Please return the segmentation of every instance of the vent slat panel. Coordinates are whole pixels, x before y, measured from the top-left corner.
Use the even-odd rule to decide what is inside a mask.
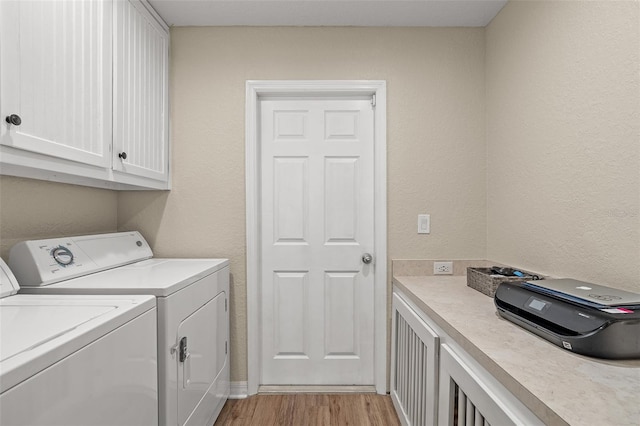
[[[429,409],[427,405],[428,384],[430,379],[428,369],[428,348],[401,315],[397,315],[396,330],[397,335],[395,388],[399,401],[407,415],[410,425],[422,425],[427,424]]]
[[[490,426],[489,422],[484,417],[484,416],[471,400],[459,386],[456,382],[452,380],[454,390],[456,397],[453,404],[453,420],[452,425],[457,426]]]

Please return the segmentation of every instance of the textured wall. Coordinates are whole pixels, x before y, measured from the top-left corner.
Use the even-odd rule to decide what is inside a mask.
[[[488,146],[488,226],[487,255],[489,259],[556,276],[570,276],[594,282],[640,291],[640,3],[636,1],[581,2],[510,2],[486,29],[487,142]]]
[[[171,110],[173,171],[173,188],[170,193],[139,192],[119,194],[118,230],[140,229],[159,256],[230,257],[233,280],[231,310],[232,324],[232,381],[246,380],[245,192],[244,145],[245,81],[265,79],[371,79],[387,81],[388,101],[388,258],[485,258],[485,216],[484,29],[437,28],[237,28],[172,28],[171,35]],[[429,235],[417,235],[417,213],[431,213],[433,232]]]
[[[388,85],[388,217],[389,258],[485,258],[549,274],[571,276],[640,291],[640,84],[639,80],[640,46],[638,2],[510,2],[485,30],[481,29],[423,28],[172,28],[171,81],[173,188],[171,192],[117,192],[0,176],[0,253],[6,260],[10,246],[22,239],[140,229],[159,256],[227,257],[232,260],[232,380],[246,380],[246,319],[244,181],[244,92],[246,79],[383,79]],[[422,212],[432,213],[432,235],[416,235],[416,215]]]
[[[5,176],[0,176],[0,256],[8,262],[9,250],[14,244],[22,240],[48,238],[63,236],[115,232],[117,228],[117,195],[115,191]]]

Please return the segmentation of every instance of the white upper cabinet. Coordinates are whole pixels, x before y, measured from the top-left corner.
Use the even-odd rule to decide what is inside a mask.
[[[166,180],[168,173],[168,98],[167,94],[168,80],[168,52],[169,36],[166,28],[140,2],[124,1],[115,1],[114,14],[114,105],[113,165],[115,170],[159,180]]]
[[[168,28],[146,2],[138,0],[84,0],[0,1],[0,153],[1,173],[5,174],[116,189],[169,189],[168,89],[168,61],[169,39]]]
[[[1,144],[95,166],[109,167],[111,163],[109,148],[111,141],[111,12],[109,3],[90,1],[9,1],[2,4],[1,38],[2,64],[1,104],[3,127]],[[7,116],[12,117],[15,124],[6,123]]]

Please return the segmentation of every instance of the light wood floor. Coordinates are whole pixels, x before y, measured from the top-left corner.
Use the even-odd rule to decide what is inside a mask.
[[[266,426],[276,425],[297,426],[350,426],[354,425],[399,426],[400,424],[389,396],[379,395],[372,393],[363,394],[307,394],[255,395],[245,399],[227,401],[214,426],[224,426],[228,425],[241,426],[245,425]]]

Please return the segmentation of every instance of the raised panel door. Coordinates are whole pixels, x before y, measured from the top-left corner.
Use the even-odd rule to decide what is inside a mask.
[[[374,321],[374,264],[363,264],[362,256],[374,248],[373,184],[374,123],[372,101],[363,99],[266,99],[261,101],[261,157],[262,271],[261,280],[262,302],[262,385],[372,385],[374,381],[373,367]]]

